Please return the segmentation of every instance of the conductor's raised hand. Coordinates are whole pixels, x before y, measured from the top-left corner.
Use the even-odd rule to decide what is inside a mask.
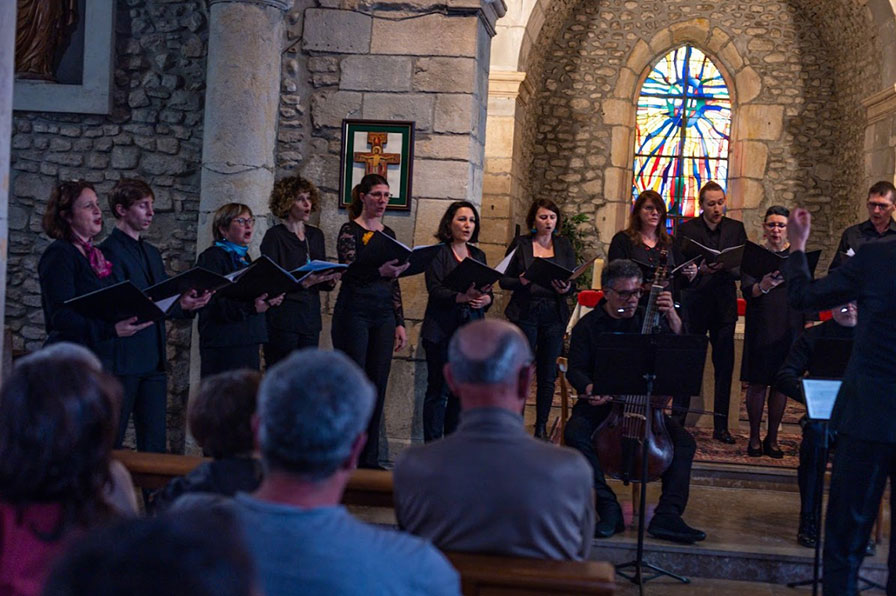
[[[154,324],[152,321],[137,324],[138,317],[134,316],[134,317],[120,321],[115,324],[115,332],[118,337],[130,337]]]
[[[788,219],[787,232],[788,240],[791,242],[791,251],[801,251],[805,252],[807,242],[811,229],[811,215],[809,211],[801,207],[792,210]]]
[[[400,266],[398,259],[394,259],[387,262],[380,266],[378,270],[381,276],[388,279],[396,278],[410,266],[410,261]]]

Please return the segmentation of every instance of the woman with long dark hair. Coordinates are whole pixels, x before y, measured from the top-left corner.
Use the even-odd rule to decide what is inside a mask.
[[[532,232],[516,240],[516,252],[500,281],[500,286],[513,292],[505,310],[505,316],[526,334],[536,361],[536,420],[534,433],[537,438],[547,438],[546,426],[552,405],[557,372],[556,361],[562,351],[563,336],[570,313],[566,297],[575,287],[569,282],[555,282],[548,288],[530,282],[523,275],[537,257],[548,259],[570,270],[576,267],[575,255],[571,242],[557,233],[563,224],[559,207],[549,199],[537,199],[531,205],[526,218],[526,225]]]
[[[149,322],[136,324],[137,316],[114,323],[109,323],[100,318],[85,317],[64,304],[68,300],[113,284],[112,264],[106,260],[101,250],[93,244],[93,240],[103,229],[103,217],[93,185],[85,181],[67,181],[59,184],[53,190],[42,220],[43,230],[54,240],[43,253],[38,265],[38,272],[41,289],[41,298],[48,344],[63,341],[68,341],[88,347],[101,361],[106,369],[113,369],[113,345],[111,340],[117,337],[129,337],[153,324]]]
[[[493,300],[490,287],[478,290],[472,287],[463,292],[458,292],[443,285],[443,280],[467,257],[486,263],[486,257],[483,251],[472,244],[478,242],[479,226],[479,216],[476,207],[468,201],[456,201],[449,205],[440,222],[435,237],[444,245],[425,271],[428,299],[421,330],[421,337],[427,364],[427,386],[423,409],[424,440],[428,442],[453,432],[457,427],[459,415],[459,400],[451,393],[443,376],[443,369],[447,361],[448,342],[457,328],[472,320],[483,319]]]
[[[333,315],[332,332],[333,346],[347,355],[361,367],[377,388],[378,396],[367,430],[368,438],[359,462],[359,467],[378,468],[379,432],[393,352],[403,348],[407,339],[403,315],[401,292],[397,278],[410,264],[399,265],[397,259],[381,265],[378,269],[349,269],[344,272]],[[368,174],[352,189],[352,201],[348,209],[350,220],[341,227],[337,239],[337,250],[340,263],[353,263],[375,232],[379,231],[394,238],[395,232],[381,222],[390,198],[389,185],[385,178],[377,174]]]

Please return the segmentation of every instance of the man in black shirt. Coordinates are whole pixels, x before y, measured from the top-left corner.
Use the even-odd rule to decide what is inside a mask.
[[[841,265],[846,258],[853,256],[862,244],[879,239],[896,235],[896,223],[892,218],[896,196],[896,187],[888,181],[880,181],[871,186],[868,193],[867,207],[869,219],[861,223],[848,227],[842,234],[840,242],[830,265],[829,270]]]
[[[593,379],[598,336],[605,333],[640,333],[644,314],[638,305],[641,292],[642,274],[640,268],[631,260],[619,259],[609,263],[602,273],[601,280],[605,295],[593,311],[584,316],[573,329],[570,342],[568,380],[577,391],[579,398],[573,409],[564,434],[567,445],[581,451],[592,467],[597,512],[600,518],[595,528],[595,536],[605,538],[622,531],[624,526],[621,508],[613,491],[607,484],[591,439],[594,432],[610,413],[612,396],[593,394]],[[671,464],[662,477],[662,493],[647,532],[654,537],[687,543],[703,540],[706,534],[687,525],[681,518],[688,499],[691,466],[696,447],[693,437],[678,423],[666,416],[665,423],[674,447],[674,454]],[[669,292],[662,292],[657,301],[662,331],[681,334],[683,327]]]
[[[734,276],[717,264],[703,264],[699,269],[700,275],[689,287],[682,290],[682,302],[686,310],[690,332],[699,335],[708,333],[712,349],[712,359],[714,374],[714,412],[721,415],[714,417],[714,439],[731,445],[735,442],[728,430],[728,418],[731,386],[734,364],[734,334],[737,317],[737,296]],[[698,255],[683,239],[689,238],[707,247],[719,250],[744,244],[747,239],[743,224],[738,221],[725,217],[726,194],[717,183],[710,181],[701,188],[699,194],[699,204],[702,210],[701,215],[681,224],[676,235],[676,245],[688,259]]]
[[[818,370],[821,365],[828,369],[830,364],[813,361],[813,354],[819,341],[832,340],[842,340],[844,350],[851,350],[857,318],[857,308],[854,302],[833,308],[833,319],[805,330],[792,346],[784,363],[776,375],[776,386],[782,393],[795,400],[805,403],[801,380],[806,372],[811,377],[823,377],[842,376],[843,371],[835,372]],[[818,538],[818,530],[816,526],[817,488],[822,479],[826,463],[821,461],[824,456],[824,434],[828,424],[824,422],[810,420],[805,416],[800,422],[803,434],[800,450],[798,476],[801,504],[798,538],[800,545],[813,548]],[[835,433],[829,432],[828,446],[832,444]]]

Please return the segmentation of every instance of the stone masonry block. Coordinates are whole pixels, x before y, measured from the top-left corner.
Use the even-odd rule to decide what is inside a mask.
[[[629,157],[632,140],[631,129],[625,126],[613,126],[612,131],[611,156],[611,164],[617,167],[624,168],[630,165],[631,161]]]
[[[475,103],[473,95],[465,94],[439,94],[435,103],[435,115],[433,128],[436,132],[459,133],[467,133],[474,130],[478,119],[478,107]]]
[[[469,158],[472,140],[470,134],[417,134],[415,141],[415,155],[420,158],[465,160]]]
[[[706,40],[709,33],[709,20],[704,18],[699,18],[684,22],[672,24],[669,28],[672,34],[672,39],[673,43],[693,42],[702,45]]]
[[[601,108],[604,124],[609,125],[620,125],[631,126],[634,122],[634,106],[630,100],[612,99],[606,99],[601,104]]]
[[[743,66],[743,60],[734,43],[732,42],[723,47],[719,54],[724,63],[732,69],[737,70]]]
[[[760,77],[752,67],[747,66],[739,71],[735,76],[735,83],[738,93],[737,95],[738,103],[743,104],[751,101],[760,95],[762,88],[762,82]]]
[[[635,92],[635,86],[638,80],[638,76],[632,71],[627,68],[620,68],[614,92],[614,97],[621,98],[630,98],[634,96]]]
[[[451,161],[414,159],[413,186],[415,196],[430,198],[470,199],[469,194],[470,185],[472,181],[471,166],[468,161]]]
[[[511,178],[509,174],[485,174],[483,178],[483,194],[497,194],[501,195],[505,194],[509,195],[511,191]]]
[[[343,119],[351,117],[358,117],[361,111],[362,99],[362,93],[344,91],[324,91],[313,94],[311,101],[311,118],[315,127],[340,127]]]
[[[436,58],[420,58],[415,61],[413,75],[413,88],[418,91],[435,92],[453,92],[472,93],[475,87],[476,62],[471,58],[434,57]]]
[[[305,19],[303,37],[303,48],[307,50],[359,54],[366,53],[370,50],[371,40],[371,17],[354,11],[334,10],[311,8],[305,11]]]
[[[363,99],[362,118],[369,119],[415,121],[415,129],[426,131],[432,130],[433,124],[433,112],[434,96],[427,94],[407,94],[365,93]]]
[[[630,53],[626,63],[626,66],[634,72],[639,73],[648,65],[653,53],[649,45],[642,40],[638,40],[635,44]]]
[[[765,177],[768,158],[768,147],[764,142],[745,141],[740,144],[740,149],[737,153],[740,169],[740,175],[749,178],[761,179]]]
[[[474,16],[447,16],[439,14],[432,14],[423,17],[398,21],[382,19],[374,19],[372,29],[371,53],[376,54],[437,56],[456,56],[476,58],[477,46],[477,32],[479,24],[478,18]]]
[[[443,215],[448,207],[454,201],[447,199],[418,199],[416,202],[416,223],[413,240],[414,246],[430,244],[436,241],[433,236]],[[422,318],[422,310],[420,316],[415,318]],[[415,187],[415,194],[418,194]]]
[[[749,104],[741,107],[740,126],[740,135],[742,139],[773,140],[779,139],[783,128],[784,107],[780,105],[758,104]]]
[[[490,159],[495,157],[500,158],[507,157],[511,157],[513,153],[514,131],[515,123],[512,118],[493,118],[489,117],[486,122],[485,156]]]
[[[708,49],[713,52],[718,53],[726,43],[730,40],[730,36],[720,28],[717,27],[712,30],[710,38],[707,44]]]
[[[371,55],[349,56],[342,61],[341,68],[340,88],[344,90],[371,91],[406,91],[410,89],[411,83],[412,61],[411,57]]]
[[[672,35],[670,29],[666,28],[663,28],[652,37],[649,44],[654,53],[667,52],[672,42]]]

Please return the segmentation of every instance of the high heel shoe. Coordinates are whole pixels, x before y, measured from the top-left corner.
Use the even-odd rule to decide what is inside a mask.
[[[761,457],[764,452],[763,446],[757,447],[755,448],[748,444],[747,449],[747,455],[750,457]]]
[[[772,448],[767,436],[762,442],[762,450],[764,454],[772,458],[776,459],[780,459],[784,457],[783,451],[778,448]]]

